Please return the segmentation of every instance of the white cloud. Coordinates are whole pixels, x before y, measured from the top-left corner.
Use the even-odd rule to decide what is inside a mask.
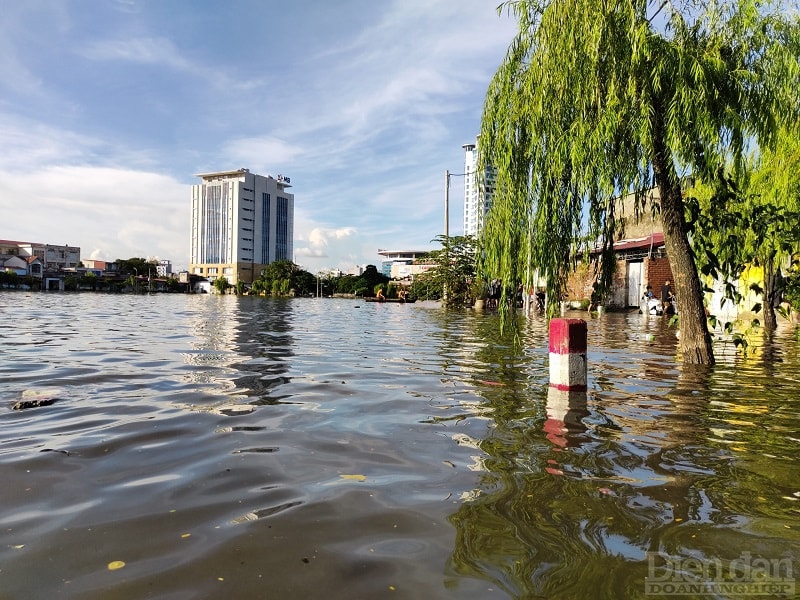
[[[188,249],[188,190],[186,185],[160,174],[101,167],[81,166],[75,167],[60,166],[46,168],[35,174],[36,185],[31,185],[31,173],[0,171],[0,204],[5,214],[11,207],[6,198],[24,197],[25,201],[14,204],[6,230],[15,239],[35,242],[78,245],[82,248],[82,256],[111,260],[136,256],[158,255],[186,266]]]
[[[192,66],[179,55],[178,50],[170,40],[163,38],[155,38],[142,37],[138,38],[101,40],[90,42],[78,51],[80,55],[93,60],[116,60],[147,64],[159,64],[169,66],[178,69],[187,69]]]

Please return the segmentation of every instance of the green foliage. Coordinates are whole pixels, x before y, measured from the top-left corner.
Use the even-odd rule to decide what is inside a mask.
[[[300,270],[295,273],[291,281],[290,288],[295,290],[295,293],[300,296],[316,295],[317,280],[315,276],[309,272],[304,270]]]
[[[441,290],[441,295],[447,306],[459,306],[472,305],[475,298],[473,284],[477,278],[476,258],[477,254],[477,242],[473,236],[459,236],[447,237],[442,235],[435,239],[442,245],[442,249],[431,252],[427,258],[436,266],[425,273],[430,283],[437,291]]]
[[[646,192],[657,184],[668,251],[682,308],[682,345],[687,362],[714,362],[702,304],[702,291],[685,230],[679,173],[707,178],[729,159],[738,164],[747,142],[769,143],[780,123],[797,118],[800,74],[797,63],[798,27],[783,14],[781,3],[762,3],[755,0],[725,0],[703,6],[692,3],[682,13],[678,4],[634,2],[627,0],[514,0],[500,5],[518,18],[519,30],[487,92],[480,137],[481,172],[489,165],[495,170],[493,205],[484,230],[482,270],[509,282],[523,281],[534,268],[546,277],[549,297],[560,297],[576,257],[585,252],[587,235],[602,248],[600,291],[610,286],[612,244],[622,234],[614,198],[621,193],[637,193],[637,210],[650,210]]]
[[[227,289],[231,287],[231,285],[225,277],[220,276],[212,282],[213,287],[217,290],[218,293],[223,294],[225,293]]]
[[[41,290],[42,284],[41,278],[31,275],[27,275],[22,278],[22,283],[28,286],[31,290],[36,291]],[[0,287],[2,287],[2,279],[0,278],[0,283]],[[2,278],[2,272],[0,272],[0,276]]]
[[[795,311],[800,311],[800,258],[795,254],[791,268],[784,282],[783,295],[784,299],[788,302]]]
[[[345,275],[338,279],[333,286],[337,293],[348,294],[353,294],[357,296],[364,296],[369,291],[374,292],[376,285],[388,285],[390,278],[380,273],[374,265],[367,265],[361,276]]]
[[[157,266],[157,262],[153,261],[148,261],[143,258],[134,257],[127,259],[118,259],[114,262],[118,265],[118,271],[120,275],[128,275],[132,274],[147,275],[149,270],[155,273]]]
[[[96,274],[88,272],[80,276],[79,283],[81,287],[90,287],[94,292],[97,288],[98,282],[98,278]]]
[[[415,277],[412,283],[410,292],[413,297],[425,300],[440,300],[442,296],[442,291],[441,281],[435,278],[433,270],[420,274]]]
[[[182,285],[179,280],[173,277],[169,277],[166,281],[166,287],[169,292],[175,292],[182,291]]]
[[[0,273],[0,287],[18,288],[20,281],[20,279],[16,272],[12,271],[8,271],[2,270]]]
[[[268,288],[267,288],[263,279],[256,279],[251,285],[251,292],[255,294],[260,294],[266,292]]]
[[[781,293],[779,272],[781,264],[797,250],[800,239],[800,141],[785,128],[778,133],[776,146],[742,161],[737,168],[720,169],[712,181],[694,185],[686,202],[688,227],[691,234],[698,267],[702,273],[723,280],[726,299],[740,304],[743,296],[735,284],[749,265],[764,267],[764,286],[752,284],[750,289],[762,297],[762,301],[750,309],[755,313],[764,312],[765,327],[772,330],[776,325],[774,306]]]
[[[316,292],[316,277],[310,273],[302,269],[296,264],[289,260],[279,260],[268,264],[262,272],[260,278],[253,282],[251,289],[256,293],[265,292],[275,296],[288,296],[293,289],[297,295],[306,295]]]

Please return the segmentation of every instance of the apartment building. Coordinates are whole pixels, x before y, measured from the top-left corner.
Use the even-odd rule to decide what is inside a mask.
[[[464,183],[464,235],[478,236],[483,227],[486,215],[491,207],[494,188],[494,170],[489,168],[481,175],[478,165],[478,146],[477,142],[462,145],[465,152]]]
[[[192,204],[190,242],[190,273],[214,279],[223,276],[232,284],[239,282],[252,283],[269,263],[279,260],[291,260],[293,255],[294,196],[286,190],[291,187],[289,178],[280,175],[276,178],[254,174],[243,168],[238,170],[198,174],[202,182],[192,186]]]

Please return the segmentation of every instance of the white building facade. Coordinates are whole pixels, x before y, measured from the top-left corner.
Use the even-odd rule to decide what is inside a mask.
[[[158,276],[161,277],[168,277],[172,275],[172,265],[170,260],[158,260],[156,268]]]
[[[198,174],[203,182],[192,186],[192,206],[190,240],[190,273],[215,279],[222,276],[232,284],[239,282],[251,283],[258,278],[266,265],[277,260],[291,260],[293,255],[294,196],[286,190],[291,187],[289,178],[255,175],[246,168],[233,171]]]
[[[383,258],[380,270],[382,274],[393,279],[400,279],[411,278],[432,268],[432,264],[419,264],[416,262],[425,257],[430,252],[426,250],[387,250],[379,249],[378,254]]]
[[[491,207],[494,184],[494,173],[493,169],[487,169],[485,175],[480,175],[478,167],[478,143],[462,145],[465,152],[464,183],[464,235],[478,236],[483,228],[486,215]]]

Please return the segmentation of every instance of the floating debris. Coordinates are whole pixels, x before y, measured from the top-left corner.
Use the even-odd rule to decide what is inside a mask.
[[[57,397],[62,391],[61,389],[43,389],[41,390],[27,390],[23,391],[21,399],[12,406],[12,410],[22,410],[52,405],[61,399]]]

